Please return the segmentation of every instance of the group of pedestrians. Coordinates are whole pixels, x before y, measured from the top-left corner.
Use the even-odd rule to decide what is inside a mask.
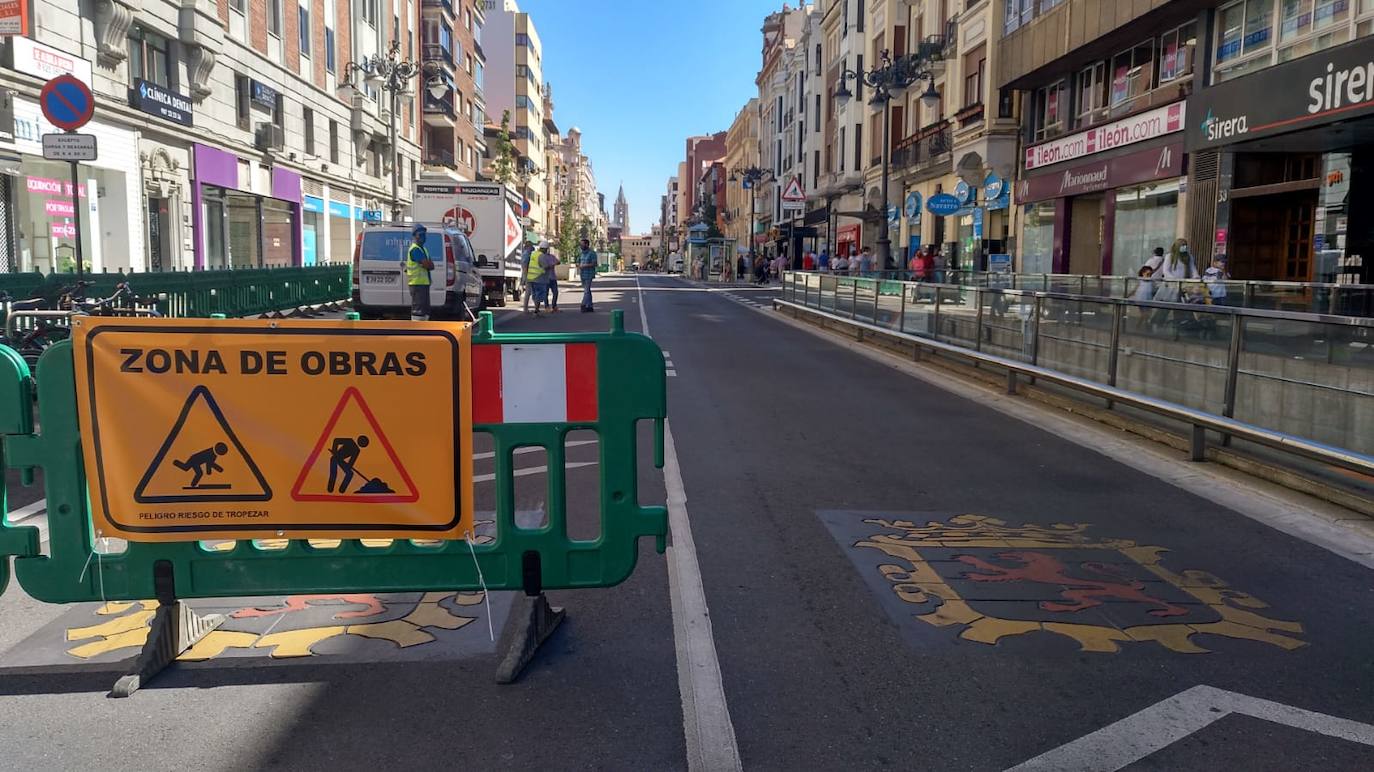
[[[1195,258],[1186,239],[1177,239],[1167,252],[1161,247],[1156,247],[1151,256],[1137,271],[1139,282],[1132,296],[1133,300],[1196,304],[1227,304],[1228,291],[1226,283],[1231,277],[1227,271],[1225,258],[1219,255],[1213,257],[1208,268],[1199,272]],[[1153,310],[1142,308],[1136,324],[1141,327],[1162,325],[1172,321],[1182,329],[1190,330],[1196,328],[1204,336],[1214,328],[1216,322],[1209,318],[1199,318],[1195,313],[1159,308]]]
[[[524,280],[523,311],[527,314],[531,312],[530,304],[533,299],[533,314],[538,317],[541,307],[548,312],[558,312],[558,285],[557,267],[562,262],[546,239],[537,246],[527,245],[523,259]],[[592,248],[588,239],[582,239],[577,263],[583,294],[580,310],[584,313],[595,312],[591,288],[599,262],[599,257]]]

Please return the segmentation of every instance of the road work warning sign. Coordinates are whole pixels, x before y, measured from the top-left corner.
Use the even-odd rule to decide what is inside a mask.
[[[461,324],[83,318],[74,320],[74,349],[82,446],[96,532],[135,541],[184,541],[215,538],[464,538],[472,529],[472,470],[470,384],[470,327]]]

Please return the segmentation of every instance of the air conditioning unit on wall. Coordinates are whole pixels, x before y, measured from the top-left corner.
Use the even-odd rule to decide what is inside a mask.
[[[284,130],[275,124],[263,122],[257,125],[255,132],[255,145],[258,149],[269,152],[279,152],[284,148],[285,140]]]

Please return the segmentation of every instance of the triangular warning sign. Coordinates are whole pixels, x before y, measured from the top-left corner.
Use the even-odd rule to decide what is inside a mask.
[[[295,501],[371,503],[412,503],[419,500],[419,492],[359,390],[349,386],[338,402],[298,476],[291,494]]]
[[[261,472],[228,423],[209,389],[202,384],[191,391],[176,421],[135,489],[134,501],[147,504],[266,501],[272,498],[270,487]]]
[[[781,197],[783,201],[805,201],[805,196],[799,178],[793,176],[789,181]]]

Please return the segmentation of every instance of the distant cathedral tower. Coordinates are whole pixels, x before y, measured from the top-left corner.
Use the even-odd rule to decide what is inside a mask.
[[[619,227],[622,234],[630,234],[630,228],[629,207],[624,192],[622,183],[619,190],[618,195],[614,204],[614,211],[612,220],[612,224]]]

